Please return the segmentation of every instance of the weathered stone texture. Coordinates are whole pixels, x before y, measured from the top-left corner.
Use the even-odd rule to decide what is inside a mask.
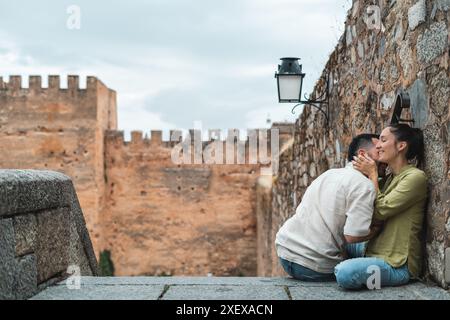
[[[108,179],[106,204],[108,205],[102,214],[102,249],[110,250],[115,269],[117,275],[206,275],[210,273],[214,275],[256,275],[256,180],[259,175],[259,164],[251,165],[224,164],[220,165],[192,164],[173,164],[171,157],[171,145],[167,142],[152,145],[149,141],[136,138],[128,144],[113,134],[106,141],[106,172]]]
[[[417,40],[417,52],[418,58],[420,63],[429,63],[438,57],[448,49],[448,25],[445,21],[441,21],[432,24],[423,34],[420,34]]]
[[[15,257],[14,234],[13,224],[12,219],[1,219],[0,222],[0,290],[0,299],[14,299],[15,297],[14,291],[15,263]]]
[[[384,6],[381,16],[381,29],[369,28],[364,19],[364,13],[368,5],[373,5],[372,1],[354,1],[352,12],[347,18],[345,36],[341,38],[325,67],[322,78],[317,84],[313,96],[323,92],[325,74],[330,73],[332,80],[330,99],[330,125],[328,130],[324,125],[324,116],[311,107],[306,106],[296,123],[291,156],[281,156],[280,169],[273,185],[272,198],[272,241],[279,228],[294,212],[307,186],[320,174],[330,168],[344,166],[347,155],[347,148],[353,136],[365,132],[378,133],[390,122],[396,95],[399,91],[406,91],[410,96],[412,105],[410,111],[404,111],[402,118],[415,118],[414,126],[424,129],[426,148],[426,159],[425,170],[429,179],[430,197],[427,212],[426,275],[434,279],[442,286],[447,286],[444,277],[445,251],[450,245],[450,235],[448,226],[450,203],[449,189],[450,155],[449,133],[450,119],[448,30],[449,26],[448,15],[441,13],[448,9],[447,1],[438,1],[433,4],[421,0],[417,1],[397,1],[393,6]],[[285,275],[278,262],[273,246],[266,249],[266,254],[272,256],[272,264],[257,269],[263,274]],[[354,58],[354,43],[368,43],[363,52],[361,45],[358,49],[358,56]],[[437,7],[434,16],[430,16],[430,7]],[[351,31],[356,25],[358,32],[355,36]]]
[[[20,216],[16,216],[14,219],[14,224],[16,247],[16,255],[21,256],[35,251],[36,247],[37,227],[36,217],[33,215],[24,215]]]
[[[426,4],[425,0],[420,0],[408,10],[408,20],[410,29],[413,30],[420,24],[426,21],[426,13],[427,12],[426,8]]]
[[[68,265],[68,248],[70,247],[69,220],[69,208],[61,208],[40,213],[37,216],[37,246],[36,250],[37,258],[38,282],[41,283],[61,273],[65,272]]]
[[[97,216],[103,206],[104,182],[104,150],[103,139],[104,129],[117,129],[117,119],[115,93],[94,77],[87,77],[86,89],[80,89],[78,85],[78,76],[68,76],[68,89],[61,89],[59,76],[50,76],[48,89],[41,87],[41,76],[31,76],[29,80],[30,88],[21,88],[21,76],[10,76],[10,82],[4,82],[0,79],[0,149],[11,151],[0,153],[0,168],[17,169],[50,169],[64,173],[72,178],[83,209],[95,248],[98,233],[94,232]],[[30,195],[36,196],[36,205],[41,203],[47,208],[47,203],[58,195],[47,194],[50,199],[42,199],[38,192],[34,192]],[[23,203],[21,197],[11,200]],[[25,192],[23,197],[29,197]]]
[[[97,274],[97,264],[81,210],[77,201],[73,184],[67,176],[56,172],[32,170],[0,170],[0,201],[1,205],[0,218],[0,299],[24,299],[32,296],[50,284],[65,278],[68,265],[78,265],[81,275],[93,276]]]

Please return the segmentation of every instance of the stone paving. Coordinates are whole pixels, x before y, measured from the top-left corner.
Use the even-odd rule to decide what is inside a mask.
[[[81,277],[81,289],[69,289],[64,281],[44,290],[31,299],[36,300],[171,300],[450,300],[450,292],[436,286],[419,282],[412,283],[405,286],[385,288],[378,290],[347,291],[339,288],[335,282],[321,283],[307,283],[298,281],[291,278],[276,277],[272,278],[256,277]]]

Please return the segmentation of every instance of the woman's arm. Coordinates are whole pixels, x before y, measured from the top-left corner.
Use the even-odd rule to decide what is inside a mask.
[[[353,162],[354,168],[367,175],[374,185],[377,191],[377,195],[375,203],[375,210],[374,219],[379,220],[385,220],[399,213],[403,212],[413,204],[427,196],[426,195],[427,188],[426,185],[426,176],[421,172],[415,172],[404,176],[401,181],[399,181],[395,188],[387,194],[384,193],[379,190],[378,182],[378,178],[375,170],[376,166],[375,161],[367,157],[360,156]]]
[[[427,195],[427,181],[426,176],[422,173],[412,173],[404,176],[398,183],[393,190],[386,194],[382,192],[378,192],[375,205],[376,207],[374,218],[381,220],[385,220],[395,215],[403,212],[416,203],[424,199]]]

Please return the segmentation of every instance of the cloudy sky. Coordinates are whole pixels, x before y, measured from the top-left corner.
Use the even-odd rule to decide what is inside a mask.
[[[290,113],[292,104],[278,104],[274,75],[280,56],[300,56],[306,76],[303,92],[310,92],[328,57],[343,32],[346,13],[351,6],[351,0],[131,0],[127,1],[47,0],[0,0],[0,75],[7,79],[9,75],[42,75],[45,85],[47,74],[60,74],[64,84],[67,74],[79,74],[84,87],[86,75],[98,76],[107,86],[117,91],[119,127],[128,134],[130,130],[173,129],[204,128],[254,128],[267,126],[267,117],[274,121],[294,121],[296,117]],[[67,29],[67,22],[70,16],[66,8],[76,4],[81,10],[80,29]]]

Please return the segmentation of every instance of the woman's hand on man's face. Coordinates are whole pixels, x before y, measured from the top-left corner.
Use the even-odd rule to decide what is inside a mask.
[[[366,155],[361,155],[357,156],[353,156],[354,160],[352,162],[354,168],[369,177],[378,177],[378,173],[377,166],[376,162],[368,156]]]

